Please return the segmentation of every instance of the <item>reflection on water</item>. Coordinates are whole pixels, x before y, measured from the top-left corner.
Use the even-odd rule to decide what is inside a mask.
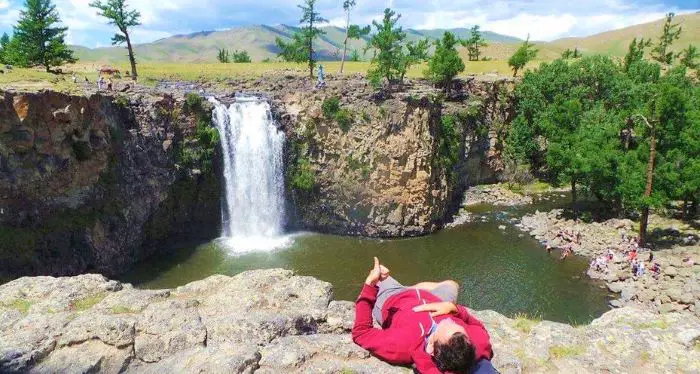
[[[508,221],[525,210],[549,209],[558,202],[544,201],[532,208],[494,212],[492,207],[473,207],[476,222],[421,238],[394,240],[381,240],[314,234],[310,233],[297,236],[289,249],[233,256],[215,240],[209,243],[184,245],[174,250],[166,257],[157,258],[141,265],[122,279],[144,288],[171,288],[215,274],[234,275],[246,270],[266,268],[285,268],[294,270],[299,274],[312,276],[333,283],[337,299],[354,300],[369,269],[373,256],[377,256],[392,272],[393,276],[405,284],[450,279],[458,281],[461,285],[460,302],[478,310],[491,309],[507,315],[525,313],[556,321],[583,323],[588,322],[607,310],[607,293],[596,283],[584,276],[588,261],[581,258],[570,258],[560,263],[557,253],[548,254],[537,242],[510,225]],[[498,227],[505,225],[505,231]]]

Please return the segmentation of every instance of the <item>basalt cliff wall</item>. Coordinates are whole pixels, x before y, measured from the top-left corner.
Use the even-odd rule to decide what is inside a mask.
[[[0,275],[43,274],[65,275],[91,271],[112,275],[122,272],[138,261],[152,255],[164,241],[216,235],[219,224],[217,214],[210,214],[219,210],[220,183],[215,172],[201,173],[202,158],[182,162],[187,150],[198,150],[194,136],[196,115],[183,110],[184,102],[167,95],[134,94],[130,96],[73,96],[47,91],[36,93],[0,92],[0,244]]]

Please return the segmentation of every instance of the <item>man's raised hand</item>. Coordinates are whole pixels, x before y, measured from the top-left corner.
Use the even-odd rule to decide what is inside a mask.
[[[436,302],[438,303],[433,303],[421,305],[413,308],[413,312],[430,312],[430,316],[433,317],[452,314],[457,312],[457,308],[456,304],[449,302]]]

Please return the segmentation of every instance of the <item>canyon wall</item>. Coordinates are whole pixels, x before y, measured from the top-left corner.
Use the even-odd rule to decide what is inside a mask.
[[[103,96],[96,94],[86,97],[72,96],[48,91],[36,93],[0,92],[0,238],[0,275],[25,274],[74,274],[92,270],[111,275],[122,273],[136,262],[154,253],[164,241],[217,234],[218,213],[220,183],[215,172],[203,174],[197,167],[197,160],[185,166],[181,159],[185,149],[194,148],[195,114],[183,112],[183,102],[166,95]]]

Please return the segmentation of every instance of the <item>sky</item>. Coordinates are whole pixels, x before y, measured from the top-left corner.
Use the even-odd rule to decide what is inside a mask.
[[[529,33],[532,40],[549,41],[564,37],[584,36],[659,19],[667,12],[688,13],[700,10],[700,0],[490,0],[358,0],[352,15],[353,23],[368,24],[374,19],[380,18],[385,7],[390,7],[402,15],[400,23],[406,28],[425,29],[467,27],[478,24],[485,30],[491,31],[524,39]],[[142,13],[142,25],[134,29],[132,39],[137,43],[146,43],[177,34],[186,34],[200,31],[221,30],[239,26],[258,24],[274,25],[281,24],[298,24],[299,12],[294,0],[127,0],[128,4]],[[92,0],[54,0],[63,23],[69,27],[68,43],[92,47],[108,46],[115,30],[88,5]],[[0,0],[0,32],[10,33],[19,16],[25,0]],[[317,4],[321,15],[333,25],[344,26],[342,0],[318,0]]]

